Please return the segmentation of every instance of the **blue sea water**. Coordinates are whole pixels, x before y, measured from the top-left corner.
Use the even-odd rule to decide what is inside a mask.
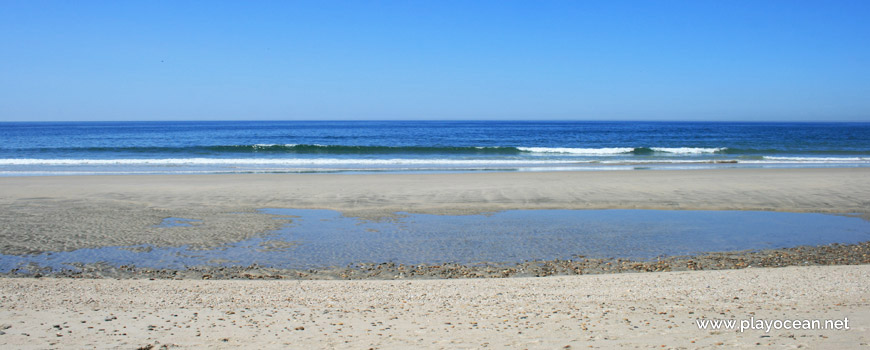
[[[110,122],[0,123],[0,176],[115,174],[357,172],[529,171],[588,170],[679,169],[751,167],[870,167],[870,123],[761,123],[685,122],[438,121],[229,121],[191,122]]]

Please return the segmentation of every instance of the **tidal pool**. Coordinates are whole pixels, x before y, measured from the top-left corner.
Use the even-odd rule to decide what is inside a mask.
[[[292,222],[281,229],[255,238],[209,250],[197,250],[186,247],[110,247],[24,256],[0,255],[0,272],[30,264],[57,269],[69,269],[71,263],[99,263],[144,267],[182,269],[192,266],[252,265],[282,268],[321,268],[360,263],[392,262],[410,264],[452,262],[469,264],[478,263],[509,263],[533,260],[569,259],[578,257],[647,259],[663,256],[686,255],[717,251],[753,250],[837,243],[855,243],[870,240],[870,222],[857,217],[840,215],[746,211],[588,210],[513,210],[481,215],[452,216],[402,213],[388,220],[374,221],[345,217],[336,211],[297,209],[263,209],[263,213],[292,216]],[[190,220],[170,217],[163,225],[192,224]]]
[[[160,227],[164,228],[169,227],[177,227],[192,226],[196,223],[202,222],[200,220],[180,218],[170,217],[162,220],[161,224],[155,225],[155,227]]]

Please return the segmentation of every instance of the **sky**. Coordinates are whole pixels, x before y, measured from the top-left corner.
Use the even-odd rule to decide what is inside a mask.
[[[870,121],[870,1],[729,0],[585,1],[328,1],[84,1],[0,0],[0,121],[155,120],[462,120],[659,120]]]

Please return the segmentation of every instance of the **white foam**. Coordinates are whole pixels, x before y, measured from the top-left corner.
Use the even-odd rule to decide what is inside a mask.
[[[713,153],[728,149],[723,147],[721,148],[706,148],[684,147],[673,148],[661,147],[651,147],[650,149],[656,152],[660,152],[678,154],[694,154]]]
[[[741,161],[730,159],[699,159],[695,160],[691,159],[659,159],[645,160],[625,159],[623,160],[603,160],[599,162],[602,164],[614,164],[618,165],[631,164],[711,164],[718,163],[722,164],[744,163]]]
[[[632,152],[635,148],[561,148],[533,147],[517,147],[518,150],[526,152],[539,153],[555,153],[572,154],[595,155],[624,154]]]
[[[855,163],[870,163],[870,157],[786,157],[764,156],[762,160],[753,160],[741,161],[741,163],[809,163],[832,164]]]
[[[521,151],[536,153],[559,153],[568,154],[591,155],[613,155],[632,153],[636,148],[628,147],[597,148],[558,148],[536,147],[516,147]],[[681,147],[649,147],[655,152],[678,154],[696,154],[713,153],[725,150],[725,147],[715,148]]]

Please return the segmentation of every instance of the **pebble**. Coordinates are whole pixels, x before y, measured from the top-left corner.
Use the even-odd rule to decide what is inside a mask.
[[[751,267],[782,267],[786,266],[870,264],[870,241],[854,244],[837,244],[754,251],[717,252],[688,256],[659,257],[653,260],[611,259],[596,259],[579,256],[566,260],[538,260],[512,264],[483,264],[467,265],[455,263],[417,264],[412,265],[398,264],[393,262],[352,264],[342,268],[312,269],[300,270],[271,268],[258,265],[219,267],[200,266],[182,270],[141,268],[125,265],[116,267],[105,264],[76,264],[78,271],[69,270],[53,271],[48,268],[17,269],[0,276],[24,276],[39,277],[45,275],[56,277],[79,278],[191,279],[220,279],[275,280],[344,279],[348,280],[371,279],[421,279],[535,277],[565,275],[642,272],[739,269]],[[112,315],[106,321],[117,319]]]

